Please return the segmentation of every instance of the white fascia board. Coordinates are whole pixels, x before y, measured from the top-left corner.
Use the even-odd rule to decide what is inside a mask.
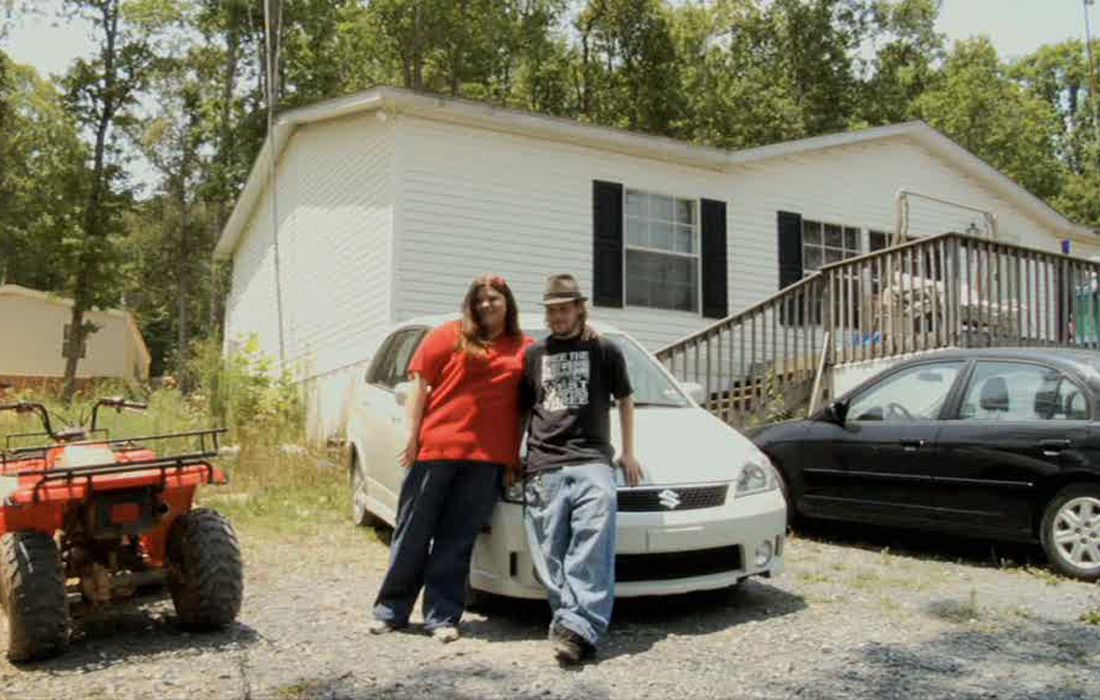
[[[731,165],[749,164],[754,162],[798,155],[909,134],[922,126],[929,128],[921,122],[908,122],[899,124],[870,128],[806,138],[737,151],[729,154],[729,161]]]

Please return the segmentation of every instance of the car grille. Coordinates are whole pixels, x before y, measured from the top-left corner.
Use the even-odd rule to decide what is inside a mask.
[[[725,503],[728,487],[724,484],[715,486],[669,488],[665,489],[640,489],[618,490],[618,512],[659,512],[673,510],[690,510],[717,507]],[[675,500],[667,494],[662,498],[667,491],[675,494]]]
[[[741,548],[735,545],[725,547],[699,550],[648,554],[624,554],[616,556],[616,580],[620,582],[643,581],[660,581],[680,579],[735,571],[742,568]]]

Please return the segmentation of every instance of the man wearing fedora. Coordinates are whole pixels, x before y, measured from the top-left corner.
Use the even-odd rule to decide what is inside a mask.
[[[614,600],[615,520],[617,505],[614,452],[610,442],[609,412],[613,396],[619,407],[622,431],[621,454],[618,461],[627,483],[634,486],[642,480],[641,467],[634,455],[632,389],[622,351],[613,343],[588,329],[586,299],[573,275],[561,274],[548,278],[543,300],[550,336],[528,348],[524,357],[523,407],[530,412],[525,471],[525,527],[535,569],[547,590],[553,617],[549,631],[557,660],[572,665],[593,654],[609,623]]]

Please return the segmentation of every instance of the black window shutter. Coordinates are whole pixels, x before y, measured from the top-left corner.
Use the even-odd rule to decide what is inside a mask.
[[[621,308],[623,304],[623,188],[621,184],[593,180],[593,231],[594,253],[593,304],[599,306]]]
[[[726,203],[721,201],[702,199],[701,208],[702,297],[702,308],[703,316],[709,318],[725,318],[728,314],[727,220],[726,215]]]
[[[778,224],[779,289],[782,289],[801,280],[803,275],[802,244],[802,218],[800,214],[782,211],[777,214]]]

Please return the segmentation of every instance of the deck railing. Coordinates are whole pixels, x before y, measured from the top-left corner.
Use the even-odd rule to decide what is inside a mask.
[[[703,386],[707,408],[736,426],[790,411],[807,401],[819,361],[833,367],[945,347],[1025,346],[1034,345],[1100,348],[1100,263],[950,232],[829,265],[770,297],[658,352],[658,357],[679,379]]]

